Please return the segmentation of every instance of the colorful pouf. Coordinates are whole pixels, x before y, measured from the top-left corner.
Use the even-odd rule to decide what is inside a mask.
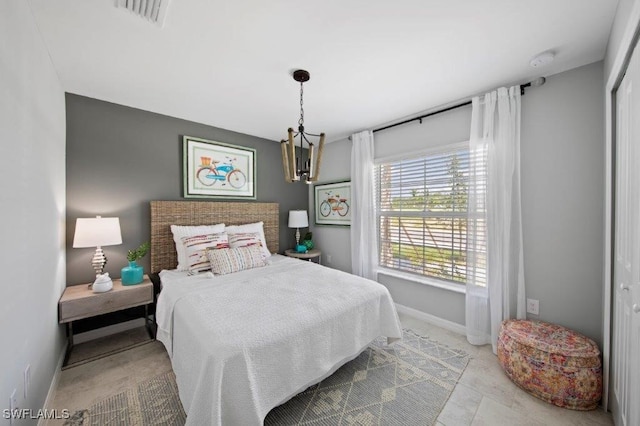
[[[497,353],[500,364],[510,379],[527,392],[545,401],[561,407],[577,410],[590,410],[596,408],[602,394],[602,370],[599,350],[596,344],[590,339],[569,329],[556,325],[538,321],[520,320],[507,320],[502,323],[498,339]]]

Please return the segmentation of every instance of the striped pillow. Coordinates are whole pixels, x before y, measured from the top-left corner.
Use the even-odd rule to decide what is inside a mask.
[[[187,256],[184,246],[181,240],[184,237],[189,237],[210,234],[225,232],[225,225],[223,222],[222,224],[193,226],[171,225],[170,229],[173,235],[173,238],[176,248],[178,264],[176,269],[180,271],[188,271],[188,266],[186,258]]]
[[[207,250],[207,254],[212,272],[217,275],[223,275],[248,269],[265,266],[266,264],[260,246],[254,245],[245,247],[221,249],[222,250]]]
[[[253,246],[257,246],[262,248],[262,241],[259,232],[247,232],[245,233],[234,233],[228,235],[229,245],[230,248],[235,248]]]
[[[257,233],[259,234],[265,259],[268,259],[271,255],[268,248],[264,232],[264,224],[261,220],[261,222],[252,223],[240,225],[232,225],[225,228],[225,232],[226,232],[231,236],[232,234],[253,233]]]
[[[222,249],[230,247],[229,246],[227,233],[218,233],[194,236],[186,237],[182,237],[182,243],[185,249],[186,255],[186,261],[189,273],[193,274],[205,271],[210,270],[210,264],[207,255],[207,249]]]

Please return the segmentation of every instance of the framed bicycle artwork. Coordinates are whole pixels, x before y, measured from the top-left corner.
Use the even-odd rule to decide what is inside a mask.
[[[350,226],[351,222],[351,181],[336,182],[319,184],[314,185],[314,196],[315,224],[320,225],[335,225]]]
[[[256,199],[255,164],[256,153],[254,149],[187,136],[183,136],[183,166],[184,198],[223,198]]]

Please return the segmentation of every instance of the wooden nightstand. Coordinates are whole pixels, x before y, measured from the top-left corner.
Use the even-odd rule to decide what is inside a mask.
[[[154,301],[153,284],[146,274],[142,283],[128,286],[123,286],[120,279],[113,279],[113,289],[103,293],[95,293],[86,285],[76,285],[67,287],[59,300],[59,323],[66,323],[67,327],[68,341],[67,349],[63,365],[67,364],[73,345],[73,321],[144,305],[145,309],[145,325],[151,339],[155,338],[151,320],[149,319],[148,308]]]
[[[317,263],[321,263],[321,251],[317,249],[313,249],[309,250],[305,253],[299,253],[292,249],[285,250],[285,255],[287,256],[310,261],[317,258]]]

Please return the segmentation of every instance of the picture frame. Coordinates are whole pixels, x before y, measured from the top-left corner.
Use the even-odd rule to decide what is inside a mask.
[[[188,136],[183,136],[183,198],[214,198],[256,200],[256,153],[255,149],[214,141]]]
[[[314,185],[314,207],[315,225],[351,226],[351,180],[323,183]]]

